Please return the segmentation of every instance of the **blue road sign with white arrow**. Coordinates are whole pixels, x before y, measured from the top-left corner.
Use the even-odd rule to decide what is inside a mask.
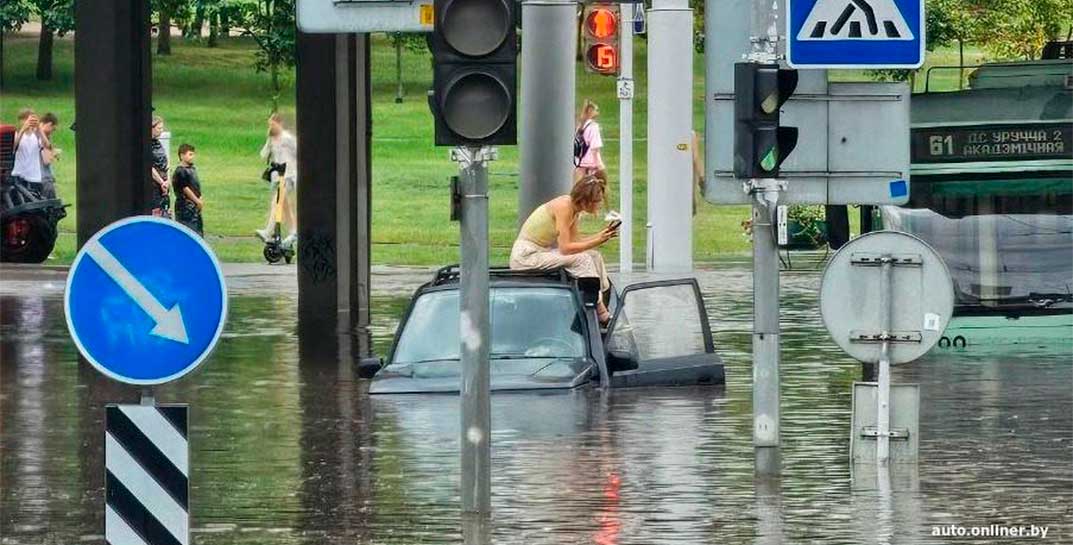
[[[788,9],[787,26],[787,58],[789,65],[795,68],[919,68],[924,61],[925,43],[924,0],[787,0]]]
[[[193,370],[209,355],[221,335],[227,311],[226,287],[219,263],[211,250],[196,233],[173,221],[149,216],[137,216],[112,223],[93,236],[78,253],[69,271],[65,296],[66,319],[71,336],[82,355],[103,374],[121,382],[144,385],[158,384],[177,379]]]

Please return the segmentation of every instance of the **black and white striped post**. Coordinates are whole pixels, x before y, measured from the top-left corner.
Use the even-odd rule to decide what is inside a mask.
[[[189,471],[187,429],[188,405],[154,405],[147,396],[141,405],[107,405],[106,410],[106,428],[105,449],[106,473],[105,539],[108,545],[187,545],[189,541]]]

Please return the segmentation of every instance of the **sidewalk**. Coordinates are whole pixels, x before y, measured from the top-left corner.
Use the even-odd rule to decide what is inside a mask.
[[[272,292],[297,294],[297,265],[271,265],[260,263],[222,263],[222,269],[230,291],[233,295]],[[434,268],[373,265],[372,269],[371,289],[373,295],[408,295],[421,284],[431,279]],[[0,293],[8,294],[17,292],[15,284],[48,284],[61,287],[66,281],[68,267],[64,265],[39,265],[2,263],[0,267],[0,281],[4,286]]]

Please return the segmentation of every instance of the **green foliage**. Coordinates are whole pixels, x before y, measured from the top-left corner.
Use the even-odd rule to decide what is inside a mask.
[[[1073,0],[962,0],[974,5],[974,19],[979,21],[975,26],[975,41],[1000,58],[1018,58],[1029,59],[1036,58],[1047,41],[1055,38],[1073,23]]]
[[[43,26],[61,37],[75,28],[74,0],[4,0],[0,9],[0,30],[13,30],[25,22],[32,16],[39,20]]]
[[[821,205],[791,205],[787,212],[787,217],[788,221],[796,221],[800,227],[800,231],[795,234],[800,237],[803,236],[808,238],[816,247],[825,241],[825,224],[826,220],[825,207]]]
[[[14,31],[20,28],[30,17],[30,3],[26,0],[4,0],[0,5],[0,32]]]
[[[283,85],[280,72],[295,65],[295,36],[296,32],[295,9],[295,0],[245,0],[232,3],[236,17],[235,26],[244,35],[251,37],[258,46],[258,50],[255,55],[255,69],[259,72],[267,72],[271,75],[273,95],[272,100],[272,109],[276,112]]]
[[[385,34],[393,47],[397,47],[400,43],[405,50],[414,53],[419,53],[427,50],[427,43],[426,34],[422,33],[414,33],[393,32]]]

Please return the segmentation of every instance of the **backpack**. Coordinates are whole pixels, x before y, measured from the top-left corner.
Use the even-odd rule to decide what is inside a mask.
[[[575,132],[573,144],[573,160],[575,168],[579,166],[582,159],[587,153],[589,149],[589,144],[584,137],[584,132],[591,120],[587,121]]]

